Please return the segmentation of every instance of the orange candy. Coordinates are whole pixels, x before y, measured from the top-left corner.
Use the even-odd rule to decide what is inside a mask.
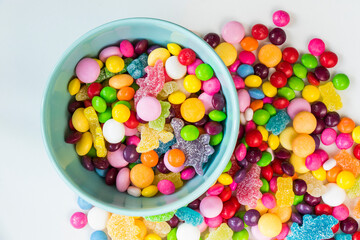
[[[267,212],[271,213],[276,214],[280,219],[282,223],[284,223],[291,219],[292,210],[291,206],[282,207],[276,206],[275,208],[269,209],[269,211]]]
[[[351,119],[347,117],[343,117],[340,121],[338,125],[337,126],[338,130],[342,133],[351,133],[355,127],[355,122]]]
[[[135,221],[135,225],[139,227],[140,229],[140,233],[136,236],[138,236],[140,240],[143,240],[147,234],[147,229],[143,221],[136,219]]]
[[[262,46],[259,51],[258,56],[259,61],[265,65],[270,68],[273,67],[274,67],[281,61],[282,57],[282,53],[279,47],[276,46],[272,44],[268,44],[263,46]]]
[[[109,82],[109,86],[110,86],[116,89],[122,89],[120,88],[131,86],[131,85],[134,81],[131,75],[127,74],[119,74],[110,78]]]
[[[117,95],[118,100],[130,101],[134,96],[135,92],[135,90],[133,88],[129,87],[125,87],[121,88],[118,92]]]
[[[302,157],[304,158],[311,154],[315,151],[315,142],[313,138],[310,135],[302,133],[300,134],[299,134],[293,139],[292,144],[292,149],[294,154],[300,157]]]
[[[262,109],[263,107],[263,101],[261,100],[255,100],[251,102],[250,107],[254,112],[259,109]]]
[[[258,42],[255,38],[251,37],[246,37],[242,39],[240,43],[241,47],[246,51],[253,51],[257,49],[258,47]]]
[[[157,153],[153,150],[152,150],[148,152],[146,152],[141,154],[141,161],[145,166],[149,167],[153,167],[157,165],[159,158]]]
[[[331,169],[327,171],[326,178],[328,182],[332,183],[336,183],[337,175],[343,170],[338,166],[336,166]]]
[[[180,167],[184,164],[185,160],[185,155],[181,150],[177,149],[173,149],[169,151],[168,157],[168,161],[171,166],[176,167]]]
[[[151,185],[154,179],[154,172],[152,168],[148,167],[143,164],[138,164],[132,168],[130,172],[130,179],[133,185],[134,185],[139,188],[143,188],[147,187]]]
[[[197,126],[199,127],[197,127],[199,131],[199,135],[206,134],[206,130],[205,132],[204,128]]]

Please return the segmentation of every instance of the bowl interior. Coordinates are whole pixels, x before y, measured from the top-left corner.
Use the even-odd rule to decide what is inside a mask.
[[[94,205],[115,213],[126,215],[141,216],[160,214],[184,206],[198,197],[212,185],[225,167],[233,151],[237,138],[239,122],[239,111],[237,96],[232,79],[227,69],[213,49],[200,38],[188,30],[177,25],[162,20],[143,18],[134,18],[115,21],[101,26],[89,32],[76,41],[62,56],[48,82],[43,101],[42,121],[43,138],[49,155],[60,175],[69,186],[80,196]],[[216,147],[216,151],[204,167],[204,176],[197,176],[188,182],[174,194],[168,196],[162,195],[151,198],[137,198],[124,193],[118,192],[114,186],[107,186],[102,178],[93,172],[89,172],[82,167],[73,145],[64,143],[64,136],[67,131],[69,115],[67,108],[70,98],[67,89],[68,82],[74,75],[74,69],[78,61],[85,57],[96,57],[102,48],[118,43],[121,39],[148,39],[155,43],[165,46],[171,42],[175,42],[184,47],[192,48],[201,59],[212,66],[217,77],[221,81],[223,94],[226,98],[227,119],[225,120],[224,137],[222,143]]]

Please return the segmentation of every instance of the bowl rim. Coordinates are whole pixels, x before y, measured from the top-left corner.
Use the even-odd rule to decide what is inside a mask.
[[[228,162],[224,157],[230,159],[236,145],[240,121],[239,105],[235,85],[231,80],[232,89],[228,89],[230,94],[225,97],[231,101],[230,105],[233,110],[233,120],[229,126],[232,130],[230,132],[232,136],[226,148],[221,160],[218,166],[211,174],[209,178],[194,191],[190,194],[171,203],[153,208],[137,209],[136,210],[116,207],[97,198],[88,194],[79,187],[70,179],[65,177],[65,173],[57,161],[49,146],[48,139],[45,127],[45,102],[49,93],[50,85],[54,78],[54,73],[58,71],[69,54],[83,41],[105,28],[115,27],[119,25],[125,25],[129,23],[136,23],[140,24],[144,21],[149,22],[157,26],[161,25],[166,26],[179,32],[184,35],[191,35],[194,40],[201,42],[201,47],[210,52],[216,63],[219,68],[219,71],[223,73],[223,77],[233,80],[227,68],[221,59],[212,47],[206,43],[203,39],[188,29],[170,21],[155,18],[141,17],[134,17],[132,18],[118,19],[101,25],[92,29],[81,36],[68,47],[62,54],[49,76],[47,80],[43,94],[41,105],[41,127],[42,137],[46,150],[47,154],[60,177],[72,191],[79,195],[83,199],[95,206],[110,212],[130,216],[150,216],[165,213],[182,207],[205,193],[209,187],[211,187],[223,171]]]

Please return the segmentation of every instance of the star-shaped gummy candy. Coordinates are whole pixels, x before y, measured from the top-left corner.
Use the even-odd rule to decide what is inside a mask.
[[[155,149],[159,147],[159,141],[166,143],[170,141],[175,136],[170,132],[172,132],[172,128],[169,124],[165,124],[165,125],[164,129],[160,131],[153,129],[149,127],[149,124],[139,124],[137,128],[138,130],[141,134],[141,139],[136,149],[137,152],[142,153],[150,151]]]

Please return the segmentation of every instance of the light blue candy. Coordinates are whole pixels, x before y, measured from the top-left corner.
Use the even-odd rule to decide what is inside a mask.
[[[179,209],[178,209],[176,213],[175,214],[178,218],[184,221],[189,224],[192,224],[193,226],[197,226],[203,223],[204,219],[202,215],[199,213],[188,207],[183,207]]]
[[[266,125],[266,130],[271,131],[274,135],[278,135],[285,129],[287,125],[290,121],[291,120],[288,114],[283,110],[281,111],[280,111],[275,115],[269,119],[268,123]]]
[[[265,96],[263,92],[262,91],[262,90],[254,88],[250,89],[248,91],[251,98],[256,99],[263,99]]]
[[[147,58],[148,58],[147,54],[143,53],[138,58],[134,60],[128,65],[126,69],[131,76],[135,79],[137,79],[143,77],[145,73],[145,68],[147,65]]]
[[[80,197],[79,196],[77,202],[79,207],[83,210],[90,210],[93,206],[93,205],[89,203]]]
[[[238,75],[243,78],[245,78],[250,75],[253,75],[254,74],[254,70],[252,66],[247,64],[242,64],[242,66],[241,64],[237,70]]]
[[[164,143],[161,141],[159,141],[159,146],[158,148],[154,150],[158,155],[158,156],[162,156],[161,155],[166,153],[169,149],[170,151],[170,147],[176,143],[176,138],[174,137],[173,139],[166,143]]]
[[[101,169],[95,168],[95,171],[99,176],[104,177],[105,177],[108,171],[108,169],[103,170]]]
[[[105,232],[101,231],[96,231],[92,233],[90,237],[90,240],[108,240],[108,238]]]
[[[352,240],[352,235],[350,234],[340,233],[335,235],[335,240]]]

